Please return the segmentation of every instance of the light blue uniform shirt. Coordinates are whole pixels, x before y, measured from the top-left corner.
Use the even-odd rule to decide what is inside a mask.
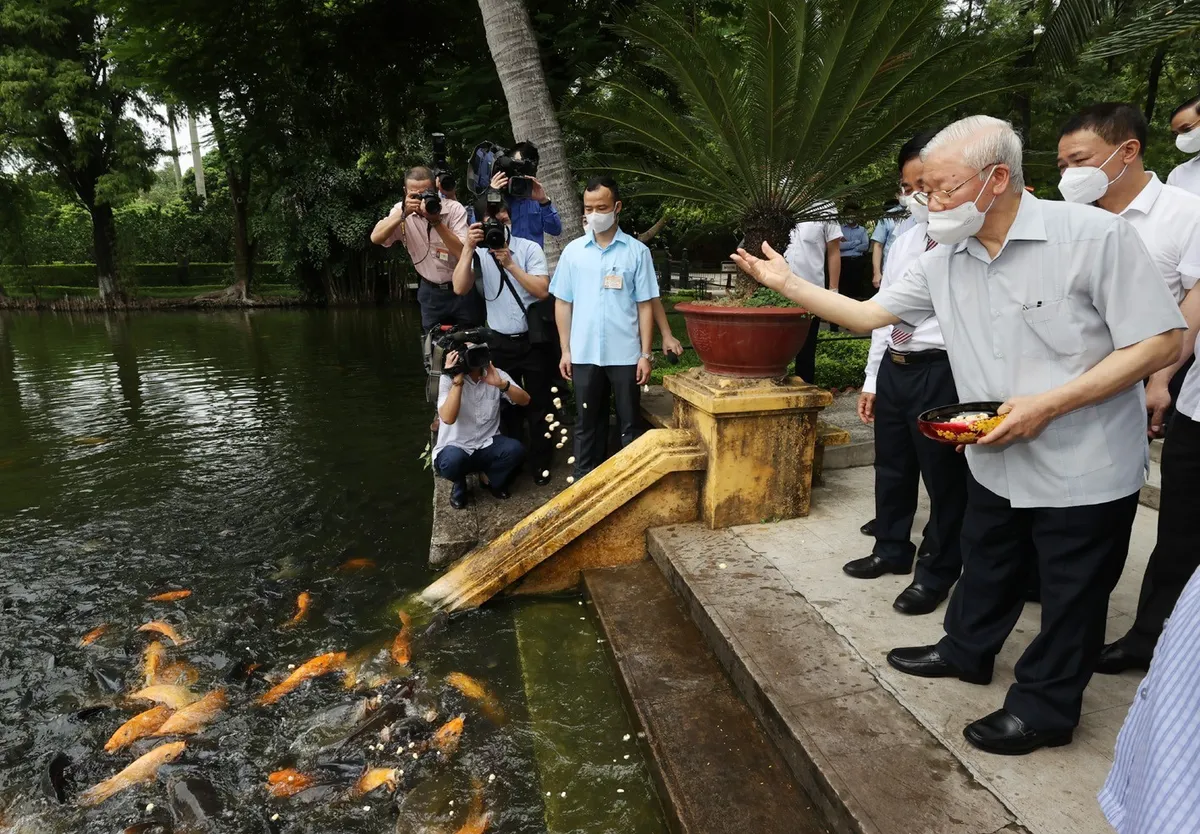
[[[502,280],[500,272],[489,251],[483,247],[477,247],[476,252],[479,258],[480,270],[476,283],[483,293],[485,301],[488,326],[502,334],[511,336],[528,332],[526,315],[514,297],[513,290],[519,295],[526,310],[538,300],[509,272],[507,287]],[[542,248],[531,241],[513,236],[510,240],[509,247],[514,263],[529,275],[548,275],[547,262]]]
[[[636,366],[642,352],[638,321],[638,303],[647,302],[660,296],[650,251],[646,245],[618,229],[614,238],[607,248],[600,248],[591,232],[570,242],[561,254],[549,289],[553,296],[573,305],[570,350],[573,363],[603,366]],[[620,288],[605,288],[605,276],[619,276]]]

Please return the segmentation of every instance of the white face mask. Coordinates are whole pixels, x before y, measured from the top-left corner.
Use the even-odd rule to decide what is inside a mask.
[[[927,205],[923,205],[919,203],[914,199],[910,198],[911,202],[909,206],[910,216],[918,223],[927,223],[929,219],[930,213]]]
[[[616,217],[616,211],[604,213],[596,212],[587,215],[587,228],[594,234],[606,232],[615,225]]]
[[[1122,149],[1123,145],[1113,151],[1100,167],[1086,166],[1067,168],[1062,173],[1059,185],[1060,192],[1066,201],[1078,203],[1092,203],[1104,196],[1111,184],[1121,178],[1127,169],[1128,162],[1117,177],[1110,182],[1102,166],[1107,163]]]
[[[1189,154],[1200,153],[1200,126],[1197,126],[1186,132],[1178,134],[1175,139],[1176,146],[1181,152]]]
[[[987,212],[994,203],[995,196],[986,210],[980,211],[975,203],[984,192],[997,165],[992,165],[975,199],[950,209],[929,212],[927,233],[932,240],[944,245],[955,245],[976,234],[983,226]]]

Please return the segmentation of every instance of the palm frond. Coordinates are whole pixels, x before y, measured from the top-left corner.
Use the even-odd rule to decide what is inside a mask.
[[[1165,0],[1147,7],[1135,17],[1106,36],[1097,40],[1086,49],[1082,56],[1089,58],[1107,58],[1158,46],[1168,41],[1180,38],[1200,36],[1200,0]]]
[[[1033,64],[1059,72],[1074,65],[1082,48],[1095,33],[1100,25],[1118,13],[1119,0],[1057,0],[1043,21],[1044,30],[1033,49]]]

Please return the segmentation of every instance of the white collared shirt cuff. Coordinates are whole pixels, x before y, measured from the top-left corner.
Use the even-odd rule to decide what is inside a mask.
[[[862,393],[871,394],[876,394],[876,387],[877,377],[873,375],[869,375],[865,377],[862,389]]]

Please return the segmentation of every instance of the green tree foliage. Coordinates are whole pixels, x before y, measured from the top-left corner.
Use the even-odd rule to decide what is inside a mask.
[[[0,0],[0,154],[15,165],[52,174],[63,190],[73,195],[90,213],[99,288],[103,297],[120,297],[121,291],[116,261],[113,207],[123,196],[147,184],[149,166],[155,154],[132,116],[144,101],[123,70],[108,55],[105,42],[120,23],[102,13],[95,0]]]
[[[646,48],[650,62],[670,81],[683,106],[630,72],[611,81],[611,105],[580,109],[582,114],[608,127],[628,152],[614,161],[614,167],[637,178],[641,192],[720,208],[745,231],[747,245],[755,249],[766,239],[781,247],[795,222],[828,215],[821,201],[871,193],[873,184],[859,179],[863,171],[892,154],[897,145],[918,129],[969,104],[1013,88],[1004,57],[968,48],[965,39],[941,37],[942,4],[933,0],[842,0],[747,0],[741,32],[731,37],[718,18],[695,20],[684,11],[649,4],[626,24],[626,31]]]

